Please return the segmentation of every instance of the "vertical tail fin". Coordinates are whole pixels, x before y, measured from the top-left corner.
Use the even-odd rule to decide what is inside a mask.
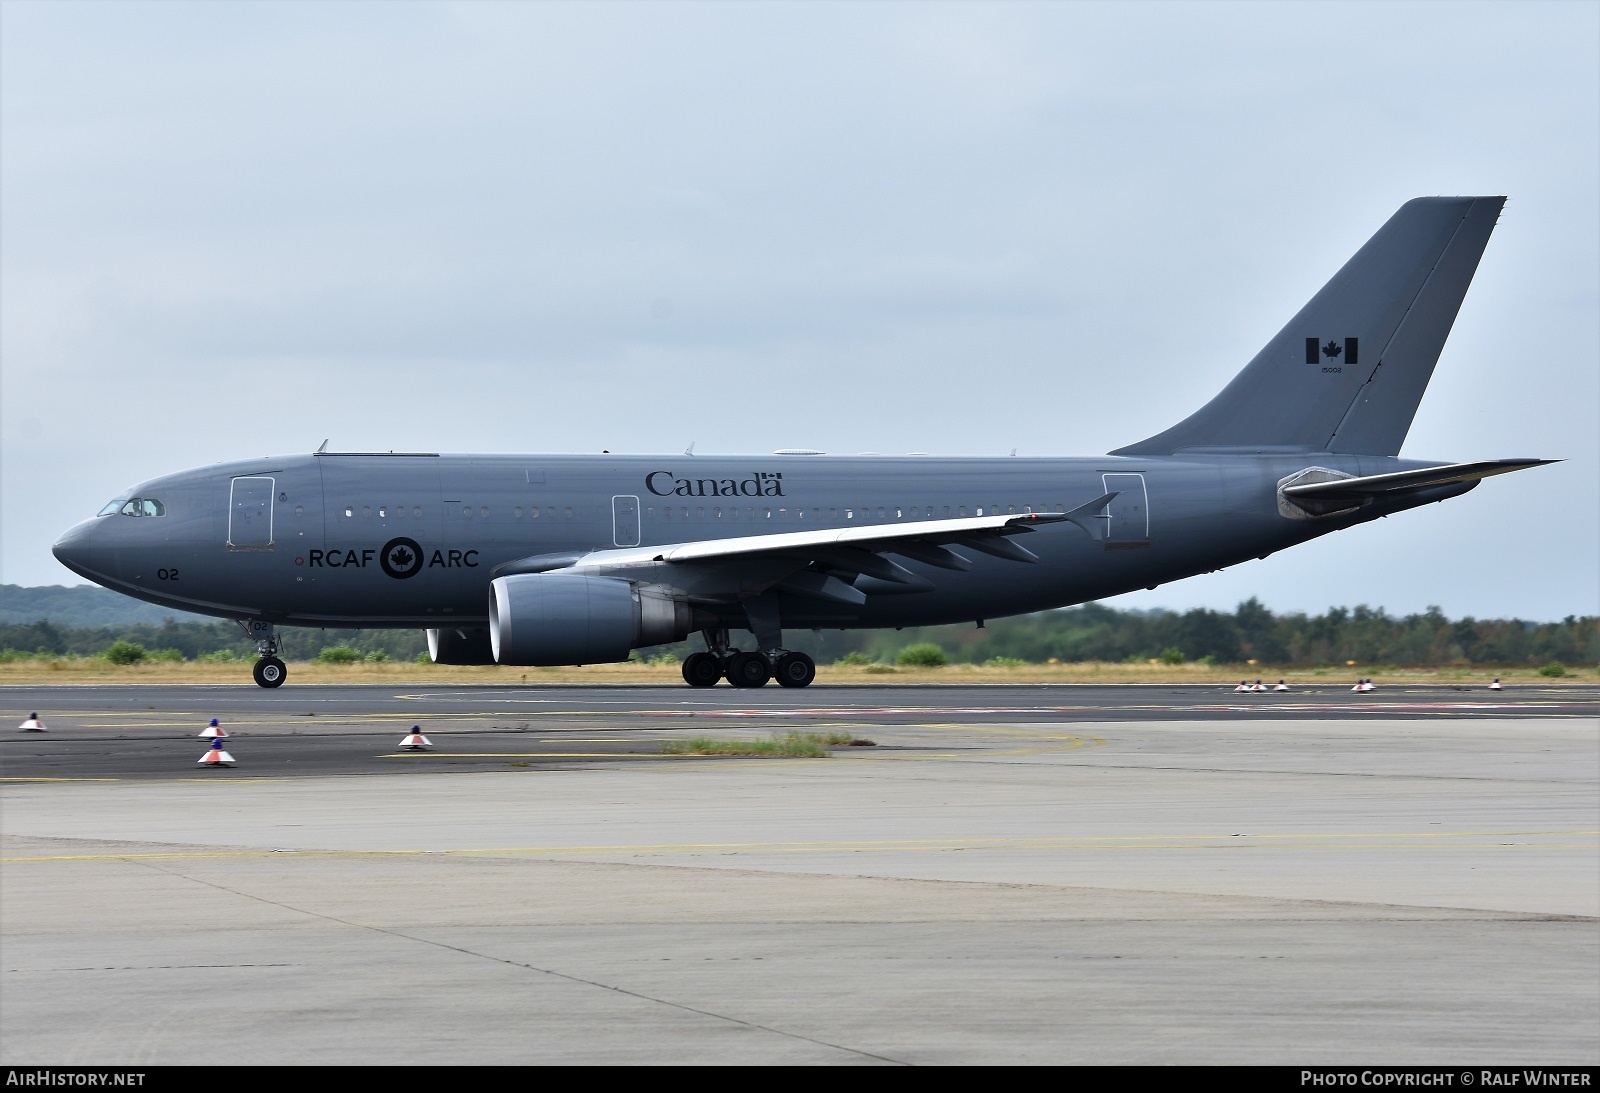
[[[1381,455],[1397,455],[1505,200],[1501,197],[1420,198],[1407,202],[1217,396],[1185,420],[1155,436],[1111,453],[1117,455],[1157,455],[1192,449],[1321,451]]]

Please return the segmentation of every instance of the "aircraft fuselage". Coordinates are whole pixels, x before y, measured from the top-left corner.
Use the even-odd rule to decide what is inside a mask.
[[[1370,456],[1237,455],[1196,458],[997,458],[775,456],[357,455],[324,453],[228,463],[153,479],[118,497],[159,500],[165,515],[132,517],[114,511],[69,529],[55,551],[65,564],[95,582],[150,602],[209,615],[301,626],[374,627],[485,626],[488,619],[488,586],[495,567],[534,555],[576,555],[615,548],[999,514],[1062,512],[1112,492],[1101,541],[1071,523],[1051,524],[1019,538],[1037,564],[968,551],[972,567],[960,572],[901,559],[918,580],[899,583],[861,576],[864,604],[848,604],[780,593],[784,628],[885,627],[972,621],[1069,605],[1160,584],[1255,558],[1361,521],[1465,492],[1475,482],[1441,487],[1342,517],[1311,521],[1285,517],[1277,494],[1280,480],[1313,464],[1360,477],[1437,464]]]

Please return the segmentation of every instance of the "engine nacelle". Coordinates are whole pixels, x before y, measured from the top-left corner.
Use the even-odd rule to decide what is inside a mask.
[[[657,589],[617,579],[574,574],[542,573],[506,576],[493,580],[490,591],[490,642],[495,662],[514,665],[567,665],[624,661],[631,649],[681,640],[688,635],[693,615],[688,605]]]
[[[433,663],[451,665],[485,665],[495,663],[489,630],[485,628],[456,628],[452,629],[426,629],[429,656]]]

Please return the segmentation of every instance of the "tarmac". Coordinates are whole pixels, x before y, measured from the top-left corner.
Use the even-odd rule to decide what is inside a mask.
[[[236,687],[0,688],[18,721],[36,709],[51,731],[0,738],[0,1064],[133,1065],[202,1063],[1100,1063],[1597,1066],[1600,1062],[1600,693],[1588,687],[1465,692],[1441,687],[1238,696],[1204,688],[904,687],[692,692],[664,687],[411,688],[301,686],[271,693]],[[875,743],[814,760],[670,757],[660,744],[692,734],[751,736],[839,728]],[[200,728],[219,716],[235,768],[202,770]],[[436,747],[410,754],[395,746],[418,723]]]

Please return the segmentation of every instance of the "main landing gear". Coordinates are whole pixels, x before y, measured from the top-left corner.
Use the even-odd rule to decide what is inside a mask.
[[[815,678],[816,668],[813,659],[802,652],[790,652],[777,648],[769,652],[749,651],[742,652],[729,647],[726,629],[709,629],[704,632],[709,650],[690,655],[682,665],[683,678],[690,686],[700,688],[712,687],[725,677],[732,686],[744,688],[759,688],[775,677],[781,687],[798,688],[810,685]]]
[[[273,624],[254,620],[241,620],[240,624],[250,638],[256,641],[259,658],[251,671],[257,686],[270,689],[282,686],[287,674],[285,663],[278,657],[278,642]]]

